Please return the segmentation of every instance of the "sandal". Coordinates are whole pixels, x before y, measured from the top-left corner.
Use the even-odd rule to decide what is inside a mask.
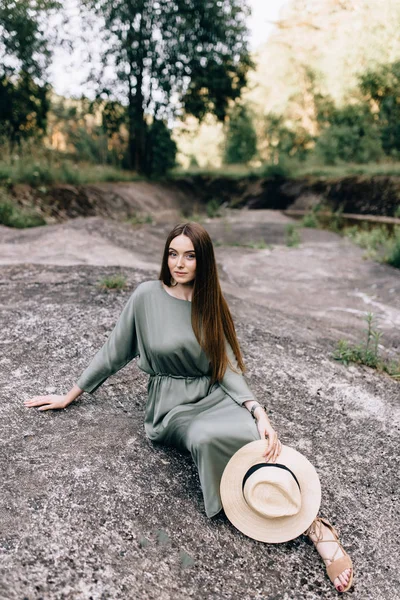
[[[310,533],[317,536],[317,541],[312,543],[316,546],[322,541],[327,542],[334,542],[338,544],[338,547],[332,557],[324,559],[328,576],[333,585],[335,580],[345,569],[351,569],[350,578],[348,584],[341,592],[345,592],[349,590],[353,581],[353,566],[351,558],[344,549],[339,540],[338,534],[336,530],[326,518],[317,517],[303,534],[308,536]],[[318,535],[316,529],[316,523],[319,521],[328,527],[334,535],[334,539],[322,540],[322,529],[320,524],[319,533]],[[340,547],[344,555],[343,556],[335,560],[335,557]],[[331,561],[328,566],[326,563],[329,559]],[[336,587],[334,588],[338,591]]]

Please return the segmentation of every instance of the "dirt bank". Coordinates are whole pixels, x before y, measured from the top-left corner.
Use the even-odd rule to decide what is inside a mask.
[[[10,188],[9,194],[15,203],[23,208],[33,208],[49,224],[65,222],[72,218],[94,216],[120,220],[139,215],[150,215],[155,222],[178,221],[182,216],[205,211],[206,204],[210,201],[232,208],[269,209],[283,210],[288,208],[307,209],[318,203],[323,203],[334,211],[339,209],[347,213],[394,216],[400,205],[400,178],[379,176],[370,177],[362,176],[331,179],[322,178],[282,179],[265,179],[249,178],[235,179],[197,175],[164,182],[141,181],[125,183],[106,183],[87,185],[56,185],[48,187],[35,188],[25,185],[16,185]]]

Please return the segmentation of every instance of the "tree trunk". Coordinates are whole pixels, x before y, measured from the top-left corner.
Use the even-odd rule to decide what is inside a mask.
[[[142,174],[146,172],[146,123],[144,117],[144,100],[142,87],[143,83],[144,60],[143,59],[144,53],[142,29],[144,16],[144,5],[142,6],[140,26],[137,39],[138,43],[138,50],[136,56],[136,64],[132,61],[130,65],[130,74],[136,78],[135,92],[134,94],[130,76],[129,93],[129,107],[128,111],[129,117],[129,158],[130,168],[132,168],[137,172]]]

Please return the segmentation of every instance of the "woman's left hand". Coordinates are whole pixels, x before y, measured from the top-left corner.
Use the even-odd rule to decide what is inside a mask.
[[[273,428],[265,412],[263,412],[258,416],[257,421],[257,426],[261,439],[268,438],[268,445],[263,455],[266,457],[266,462],[270,461],[275,462],[280,453],[282,448],[282,444],[278,438],[278,434]]]

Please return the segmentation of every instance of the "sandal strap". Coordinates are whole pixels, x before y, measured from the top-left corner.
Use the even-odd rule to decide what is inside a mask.
[[[339,576],[344,570],[353,568],[352,562],[349,556],[346,553],[344,556],[336,560],[326,567],[327,573],[332,583],[334,582],[335,578]]]
[[[339,539],[338,534],[335,528],[327,519],[320,517],[316,517],[305,533],[307,536],[311,534],[316,536],[317,540],[313,542],[316,547],[322,542],[324,543],[333,542],[338,545],[332,557],[323,559],[329,577],[333,583],[335,578],[346,569],[353,569],[351,558],[344,549]],[[335,539],[323,539],[321,523],[327,526],[331,531]],[[335,557],[340,549],[344,555],[336,560]],[[320,521],[318,533],[316,527],[318,522]],[[327,561],[331,561],[329,565],[326,564]]]

